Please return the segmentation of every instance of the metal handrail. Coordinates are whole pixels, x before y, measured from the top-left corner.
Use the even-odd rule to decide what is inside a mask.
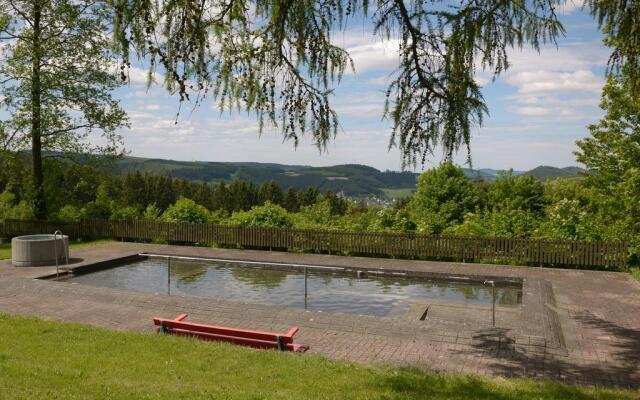
[[[66,252],[65,249],[66,249],[64,245],[64,237],[63,233],[59,230],[56,230],[53,235],[54,237],[54,251],[56,266],[56,277],[59,277],[59,264],[57,238],[59,235],[63,242],[63,250],[65,258],[65,265],[69,265],[68,253],[68,249]]]
[[[492,288],[492,324],[494,328],[495,326],[495,310],[496,312],[495,305],[496,301],[495,290],[495,281],[491,280],[485,280],[483,284],[483,285],[490,284]]]

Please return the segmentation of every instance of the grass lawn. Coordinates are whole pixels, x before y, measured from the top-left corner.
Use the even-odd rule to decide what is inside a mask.
[[[635,268],[631,268],[630,271],[631,274],[636,280],[640,281],[640,267],[633,267]]]
[[[70,247],[73,248],[80,247],[88,245],[93,245],[103,243],[114,242],[110,239],[104,240],[99,240],[79,242],[70,241]],[[0,260],[7,259],[11,258],[11,248],[10,243],[0,244]]]
[[[380,188],[383,192],[388,198],[403,198],[412,195],[415,190],[414,188],[402,188],[398,189],[386,188]]]
[[[11,248],[10,243],[2,243],[4,244],[0,244],[0,260],[11,258]]]
[[[160,335],[118,332],[81,325],[10,316],[0,314],[0,326],[4,327],[0,344],[0,397],[4,399],[85,398],[136,399],[143,398],[272,399],[481,399],[520,400],[537,399],[638,399],[639,391],[600,389],[563,385],[555,382],[523,379],[491,379],[460,375],[435,374],[416,370],[371,367],[333,361],[309,354],[301,355],[255,350],[235,346]]]

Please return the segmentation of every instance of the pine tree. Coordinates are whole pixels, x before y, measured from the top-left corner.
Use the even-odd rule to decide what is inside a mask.
[[[283,205],[284,201],[284,195],[282,189],[274,180],[268,182],[261,185],[258,191],[258,200],[259,204],[264,204],[267,202],[278,205]]]
[[[300,208],[297,192],[291,187],[289,187],[284,198],[283,205],[286,210],[293,213],[298,212]]]
[[[319,190],[313,187],[309,187],[302,191],[298,195],[298,200],[300,207],[308,206],[317,203],[320,194]]]

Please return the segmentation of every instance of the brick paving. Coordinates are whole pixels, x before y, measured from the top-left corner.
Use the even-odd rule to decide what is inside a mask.
[[[112,329],[153,332],[152,316],[170,317],[185,312],[190,314],[189,320],[243,328],[285,331],[294,324],[301,328],[296,340],[310,346],[310,351],[333,358],[365,363],[410,366],[432,370],[487,375],[545,377],[567,382],[603,386],[640,387],[640,285],[627,274],[603,272],[369,258],[127,243],[110,243],[71,249],[72,268],[78,268],[112,258],[146,252],[262,262],[280,262],[345,267],[354,269],[404,271],[411,274],[432,276],[465,275],[481,280],[491,276],[523,281],[523,306],[518,310],[498,307],[496,328],[492,327],[489,308],[424,301],[405,315],[391,318],[308,311],[295,308],[156,294],[90,286],[35,278],[55,273],[55,267],[18,268],[10,266],[10,260],[0,261],[0,312],[79,322]],[[419,319],[426,306],[430,307],[425,321]]]

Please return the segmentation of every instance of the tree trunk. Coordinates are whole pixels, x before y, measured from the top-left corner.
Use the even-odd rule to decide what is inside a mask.
[[[42,164],[42,145],[41,108],[41,82],[40,78],[41,58],[41,22],[42,6],[40,0],[35,0],[33,8],[33,28],[31,86],[31,118],[32,153],[33,169],[34,199],[35,217],[40,220],[46,219],[46,206],[44,188],[44,182]]]

